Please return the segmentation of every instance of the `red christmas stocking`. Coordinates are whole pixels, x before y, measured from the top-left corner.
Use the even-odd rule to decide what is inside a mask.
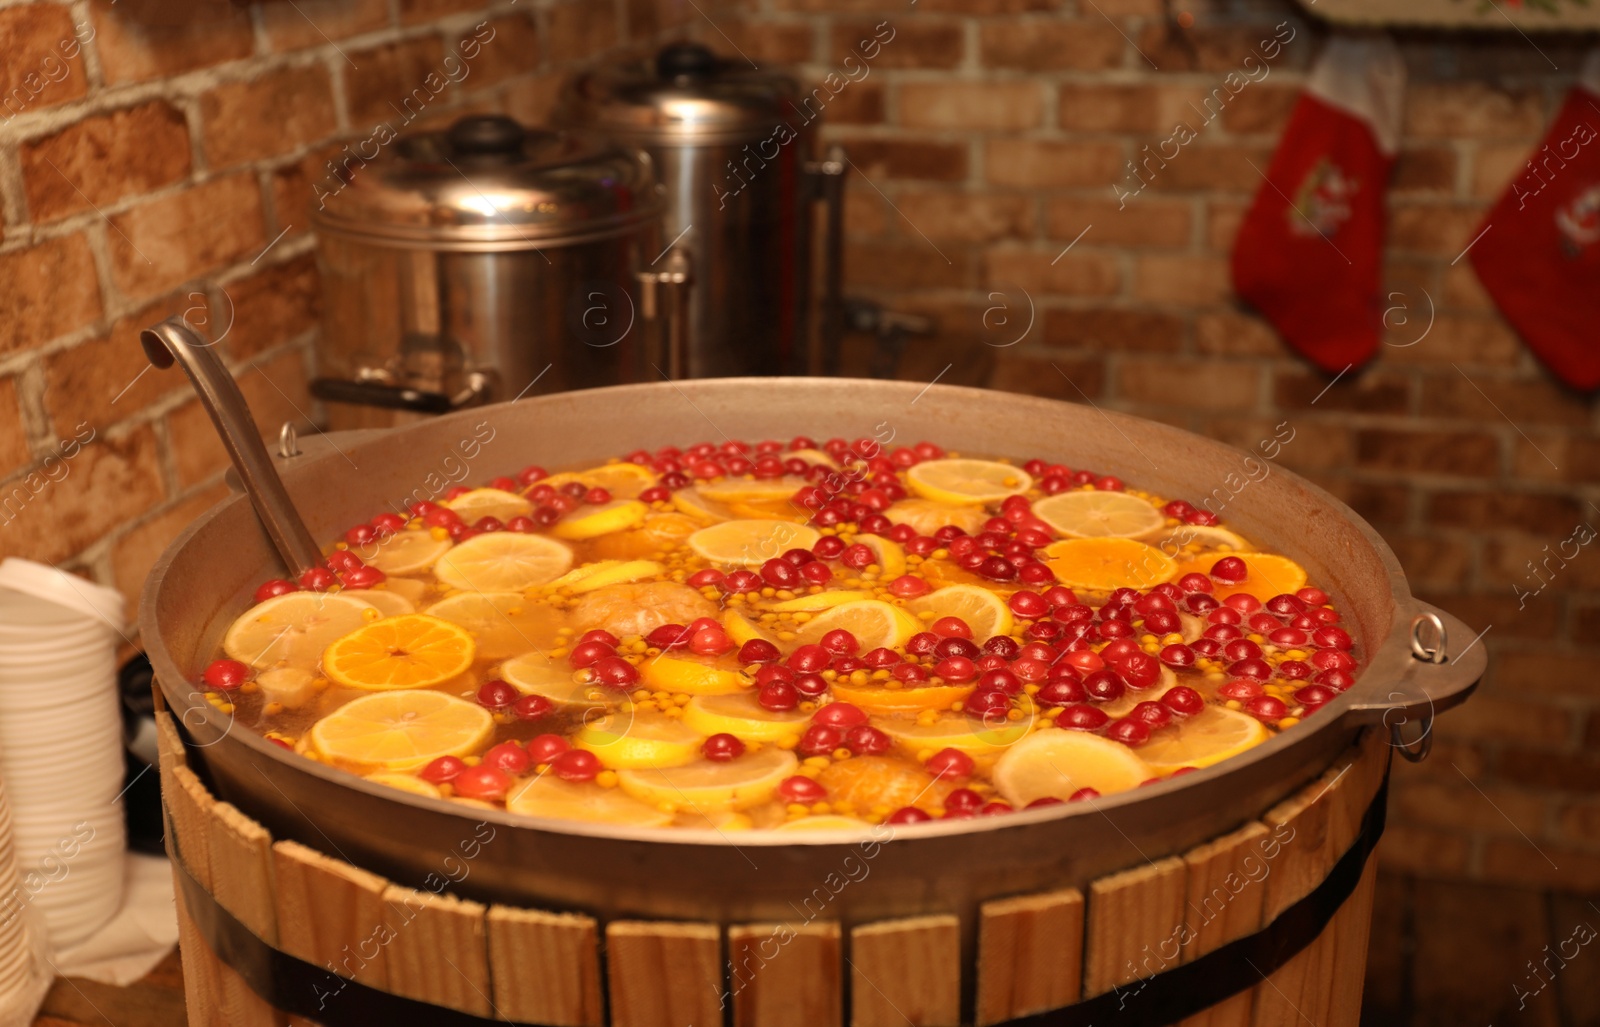
[[[1262,312],[1289,344],[1325,371],[1338,372],[1369,359],[1379,343],[1382,309],[1380,298],[1381,255],[1386,219],[1384,192],[1397,147],[1405,68],[1392,41],[1384,37],[1371,40],[1332,39],[1320,56],[1238,234],[1232,258],[1232,280],[1239,295]]]
[[[1475,271],[1494,301],[1537,356],[1569,386],[1588,391],[1600,386],[1600,349],[1595,340],[1596,325],[1600,325],[1600,140],[1600,55],[1590,56],[1579,83],[1570,90],[1543,142],[1486,217],[1470,253]]]

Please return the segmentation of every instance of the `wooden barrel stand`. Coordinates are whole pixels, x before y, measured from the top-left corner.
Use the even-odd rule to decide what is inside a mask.
[[[1167,1018],[1150,1018],[1162,977],[1235,942],[1200,970],[1248,963],[1256,971],[1236,994],[1179,1020],[1184,1027],[1356,1027],[1359,1011],[1376,871],[1361,841],[1374,830],[1369,808],[1381,803],[1391,749],[1381,731],[1369,729],[1319,780],[1242,827],[1178,856],[1156,859],[1075,888],[987,901],[978,911],[976,958],[963,965],[959,917],[947,913],[853,925],[815,920],[796,925],[617,921],[464,900],[442,888],[418,891],[269,832],[232,805],[215,800],[189,765],[172,717],[158,713],[168,846],[177,882],[180,937],[190,1027],[336,1027],[348,1024],[471,1024],[495,1021],[556,1027],[948,1027],[1022,1022],[1029,1027],[1092,1022],[1049,1012],[1101,997],[1121,1014],[1100,1022],[1160,1025]],[[1246,945],[1305,916],[1340,870],[1359,879],[1308,944],[1286,960]]]

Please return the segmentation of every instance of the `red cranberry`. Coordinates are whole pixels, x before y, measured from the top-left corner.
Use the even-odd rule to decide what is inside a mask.
[[[809,644],[801,646],[791,653],[786,663],[789,668],[799,673],[819,673],[827,668],[832,656],[819,645]]]
[[[478,702],[487,709],[498,710],[509,708],[519,697],[520,693],[507,682],[497,679],[489,679],[480,686],[477,695]]]
[[[863,654],[860,661],[867,667],[878,669],[891,667],[903,661],[900,655],[891,649],[880,647]]]
[[[1229,556],[1217,560],[1210,569],[1210,576],[1216,580],[1228,583],[1235,583],[1244,581],[1248,575],[1248,565],[1239,557]]]
[[[1096,731],[1104,727],[1110,718],[1104,711],[1092,706],[1080,703],[1064,706],[1055,720],[1057,726],[1064,729]]]
[[[457,794],[464,797],[486,801],[494,801],[503,799],[512,783],[511,776],[499,769],[488,765],[481,765],[464,769],[455,776],[451,782]]]
[[[587,750],[571,749],[555,757],[550,764],[551,771],[562,780],[575,783],[593,781],[602,768],[599,758]]]
[[[892,741],[886,733],[871,725],[861,724],[847,730],[845,734],[845,746],[857,755],[881,755],[891,749]]]
[[[702,588],[708,586],[720,586],[726,579],[725,573],[715,568],[705,568],[689,576],[686,583],[695,588]]]
[[[1175,612],[1159,611],[1154,613],[1147,614],[1144,621],[1144,627],[1147,632],[1161,636],[1181,631],[1181,620]]]
[[[975,763],[969,755],[955,748],[945,748],[931,755],[923,766],[936,778],[953,780],[969,778],[975,769]]]
[[[1262,655],[1262,650],[1255,642],[1242,638],[1226,642],[1223,648],[1223,655],[1225,659],[1232,661],[1251,659],[1259,659]]]
[[[895,679],[907,684],[919,684],[927,682],[931,676],[926,668],[910,663],[901,663],[891,669],[891,674]]]
[[[1270,598],[1264,605],[1265,609],[1274,614],[1286,617],[1304,613],[1308,605],[1294,594],[1280,594]]]
[[[1263,687],[1261,681],[1247,678],[1240,678],[1226,683],[1218,689],[1218,693],[1222,698],[1243,701],[1250,700],[1263,694]]]
[[[1207,576],[1197,573],[1190,573],[1181,577],[1177,583],[1178,588],[1184,593],[1193,594],[1208,594],[1214,591],[1214,586]]]
[[[1309,607],[1320,607],[1328,604],[1329,598],[1325,591],[1312,587],[1305,587],[1295,593],[1296,597]]]
[[[1280,676],[1292,680],[1302,680],[1310,678],[1314,672],[1313,666],[1305,662],[1296,660],[1285,660],[1277,666],[1277,672]]]
[[[933,648],[932,655],[939,659],[951,657],[960,657],[971,660],[979,659],[983,652],[981,648],[968,639],[953,637],[941,639]]]
[[[785,779],[779,786],[778,792],[785,801],[793,803],[812,804],[823,800],[827,794],[824,787],[810,778],[800,775],[796,775]]]
[[[1236,677],[1250,678],[1263,681],[1269,679],[1272,675],[1272,668],[1265,660],[1256,658],[1235,661],[1229,665],[1228,672]]]
[[[893,825],[913,824],[933,820],[932,815],[915,807],[907,806],[897,810],[886,819],[886,823]]]
[[[520,697],[514,701],[511,708],[513,713],[518,719],[526,721],[537,720],[549,715],[554,709],[553,702],[544,696],[535,694],[531,694]]]
[[[1308,684],[1296,690],[1293,694],[1297,701],[1308,706],[1320,706],[1336,699],[1339,693],[1335,690],[1324,685],[1316,684]]]
[[[923,656],[931,654],[940,641],[938,637],[930,632],[917,632],[907,642],[905,648],[907,653],[916,656]]]
[[[1151,734],[1151,727],[1143,721],[1132,718],[1124,718],[1113,722],[1106,730],[1106,737],[1134,748],[1144,745],[1149,741]]]
[[[1189,646],[1182,643],[1173,643],[1162,648],[1159,655],[1160,661],[1170,667],[1177,669],[1187,668],[1194,665],[1196,658],[1195,651]]]
[[[1349,633],[1340,628],[1331,626],[1324,626],[1314,630],[1311,637],[1314,643],[1321,648],[1348,651],[1353,647],[1353,641]]]
[[[571,748],[567,740],[559,735],[546,733],[536,736],[527,742],[526,747],[535,766],[550,764],[554,759]]]
[[[1048,682],[1041,686],[1035,697],[1037,702],[1045,706],[1064,706],[1085,701],[1087,697],[1081,682],[1075,678],[1059,678]]]
[[[965,700],[964,709],[968,714],[981,720],[986,724],[994,724],[1004,719],[1011,706],[1010,696],[1003,692],[974,690]]]
[[[1203,637],[1188,645],[1198,657],[1215,657],[1220,653],[1222,644],[1215,639]]]
[[[424,780],[434,784],[442,784],[453,780],[466,769],[465,763],[456,756],[442,756],[431,761],[419,771],[418,776]]]
[[[1138,704],[1127,714],[1130,719],[1137,720],[1145,724],[1153,730],[1164,727],[1171,723],[1172,713],[1170,709],[1159,702],[1153,701],[1146,701]]]
[[[719,625],[694,631],[689,647],[692,652],[706,656],[716,656],[731,651],[734,647],[732,640]]]
[[[310,568],[302,573],[298,580],[300,587],[307,590],[316,591],[326,591],[339,583],[335,573],[327,567],[318,566]]]
[[[799,695],[794,686],[789,683],[775,681],[761,687],[757,696],[759,704],[765,709],[775,712],[784,712],[793,710],[798,706]]]
[[[888,584],[890,593],[900,598],[915,598],[931,591],[931,587],[925,580],[914,575],[907,574],[898,577]]]
[[[972,660],[964,657],[956,656],[950,656],[940,661],[933,669],[935,675],[949,682],[964,683],[974,680],[978,675],[977,669]]]
[[[1355,659],[1349,654],[1342,651],[1330,649],[1325,649],[1311,654],[1310,661],[1318,670],[1352,670],[1355,666]]]
[[[844,730],[840,727],[830,724],[812,723],[802,735],[796,747],[803,757],[826,755],[844,746]]]
[[[777,647],[772,643],[763,639],[752,639],[740,647],[737,658],[742,665],[761,664],[773,663],[780,659],[781,654]]]
[[[828,683],[820,674],[812,673],[796,674],[791,683],[798,693],[809,698],[816,698],[828,692]]]
[[[277,596],[300,590],[297,585],[284,579],[271,579],[259,586],[254,595],[255,602],[260,603]]]
[[[822,648],[833,654],[842,655],[853,654],[859,650],[859,642],[851,632],[843,629],[835,629],[824,634],[820,640]]]
[[[945,617],[935,620],[931,626],[934,634],[943,638],[957,638],[965,640],[973,639],[972,629],[962,619],[955,617]]]
[[[742,568],[728,573],[723,585],[726,591],[733,593],[747,593],[759,591],[761,584],[761,579],[755,572]]]
[[[763,563],[760,570],[760,575],[763,581],[774,587],[788,589],[800,584],[801,578],[794,566],[779,558],[774,558]]]
[[[336,572],[340,574],[363,566],[361,559],[354,553],[348,550],[334,550],[326,559],[327,565]]]
[[[603,659],[615,656],[614,645],[595,640],[593,641],[583,641],[573,647],[568,656],[569,662],[575,667],[580,669],[592,667]]]
[[[596,663],[592,669],[596,681],[602,686],[612,690],[623,691],[629,690],[639,679],[639,670],[632,664],[618,656],[608,656]]]
[[[219,659],[211,662],[203,673],[202,680],[208,687],[223,691],[230,691],[239,687],[250,678],[250,668],[242,662],[230,659]]]
[[[692,632],[688,627],[678,624],[667,624],[653,629],[645,639],[648,646],[665,651],[687,647],[692,639]]]
[[[1113,670],[1100,670],[1092,673],[1085,677],[1083,687],[1090,700],[1101,702],[1111,702],[1122,697],[1126,688],[1121,679]]]
[[[1197,615],[1202,615],[1218,608],[1221,604],[1213,596],[1202,593],[1192,593],[1184,597],[1181,604],[1186,612]]]
[[[998,656],[1006,660],[1010,660],[1016,658],[1021,648],[1020,644],[1014,639],[1005,635],[996,635],[987,640],[981,648],[984,653]]]
[[[1155,684],[1161,677],[1161,663],[1154,657],[1141,651],[1129,652],[1113,664],[1116,671],[1128,686],[1137,689],[1147,688]]]
[[[526,750],[515,742],[507,741],[493,746],[484,753],[482,764],[493,767],[513,775],[525,773],[531,765],[531,758]]]
[[[1206,619],[1208,624],[1240,625],[1244,619],[1239,611],[1223,605],[1207,613]]]
[[[1314,683],[1321,684],[1341,692],[1346,690],[1354,684],[1354,677],[1348,671],[1336,669],[1322,671],[1311,678]]]
[[[1014,807],[1002,800],[992,800],[981,807],[978,811],[978,815],[983,816],[1003,815],[1014,811]]]
[[[1229,607],[1243,613],[1251,613],[1261,608],[1261,603],[1254,595],[1247,593],[1238,593],[1228,597],[1224,602]]]
[[[1160,702],[1175,714],[1182,716],[1190,716],[1201,712],[1205,706],[1205,701],[1202,695],[1196,690],[1187,686],[1178,685],[1168,690],[1162,695]]]
[[[1287,716],[1288,710],[1282,700],[1272,696],[1260,695],[1246,701],[1244,705],[1244,711],[1264,721],[1274,722]]]
[[[718,733],[707,738],[702,745],[702,753],[707,759],[717,762],[728,762],[738,758],[747,750],[744,743],[734,735],[727,733]]]
[[[1011,666],[1012,672],[1025,683],[1034,684],[1047,680],[1049,669],[1049,664],[1042,660],[1026,658],[1016,660]]]
[[[800,576],[807,585],[825,586],[833,581],[833,571],[821,562],[812,562],[799,567]]]
[[[953,811],[974,812],[983,806],[985,800],[976,792],[968,788],[961,788],[953,790],[945,796],[944,807],[946,811]]]
[[[1290,627],[1280,627],[1268,633],[1267,638],[1273,644],[1281,648],[1292,648],[1306,645],[1308,637],[1305,631]]]

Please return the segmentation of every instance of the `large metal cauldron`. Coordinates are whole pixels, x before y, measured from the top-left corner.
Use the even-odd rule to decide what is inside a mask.
[[[455,890],[471,897],[614,916],[682,917],[737,922],[787,919],[860,848],[860,835],[638,829],[527,818],[406,795],[287,753],[203,702],[193,686],[223,631],[259,582],[284,571],[245,497],[235,495],[202,517],[162,556],[144,592],[140,626],[164,695],[191,739],[191,765],[202,768],[216,790],[271,830],[419,888],[483,819],[498,829]],[[873,849],[869,871],[832,898],[829,915],[849,924],[880,917],[946,911],[970,916],[976,900],[1069,884],[1185,849],[1251,818],[1323,770],[1362,725],[1424,716],[1462,700],[1484,669],[1483,651],[1466,625],[1413,599],[1393,554],[1371,528],[1331,495],[1276,467],[1235,494],[1223,512],[1228,526],[1292,556],[1334,594],[1367,664],[1356,686],[1309,720],[1238,758],[1194,774],[1090,803],[1062,805],[993,818],[920,825]],[[1031,455],[1118,475],[1169,496],[1199,498],[1246,480],[1242,452],[1166,426],[1067,403],[966,388],[838,379],[724,379],[613,387],[528,399],[340,440],[340,450],[283,461],[286,486],[318,539],[421,494],[465,463],[478,480],[534,462],[557,468],[585,466],[639,447],[728,437],[892,436],[901,443],[928,438],[969,454]],[[1430,662],[1413,656],[1413,619],[1431,612],[1448,630],[1453,660]]]

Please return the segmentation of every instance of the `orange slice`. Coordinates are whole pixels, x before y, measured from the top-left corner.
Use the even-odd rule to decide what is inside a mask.
[[[831,683],[831,691],[836,699],[851,703],[873,713],[892,713],[915,712],[932,709],[949,710],[955,704],[963,701],[976,688],[976,684],[954,685],[933,685],[893,688],[876,682],[858,686],[850,683],[844,677]]]
[[[879,756],[860,756],[833,763],[823,769],[816,780],[827,789],[829,799],[848,803],[862,811],[878,806],[885,806],[891,811],[908,805],[930,810],[939,810],[945,797],[956,785],[952,783],[940,785],[931,774],[920,768],[907,765],[903,760]]]
[[[494,725],[493,717],[479,705],[436,691],[379,693],[354,699],[313,724],[309,740],[319,754],[338,761],[395,772],[416,769],[443,755],[464,756],[476,751],[490,738]]]
[[[443,682],[468,670],[477,652],[471,635],[464,628],[439,618],[415,613],[378,620],[337,640],[328,647],[323,656],[323,669],[331,679],[347,687],[374,690],[426,688]]]
[[[1032,510],[1034,514],[1061,534],[1073,538],[1089,538],[1112,537],[1143,538],[1161,530],[1165,524],[1165,518],[1160,510],[1144,499],[1119,491],[1086,490],[1066,492],[1045,498],[1033,504]]]
[[[1061,583],[1069,587],[1097,591],[1109,591],[1122,587],[1146,589],[1178,577],[1177,564],[1159,549],[1130,538],[1096,538],[1068,539],[1054,543],[1044,549],[1045,562]]]
[[[1133,750],[1118,742],[1077,731],[1043,729],[1016,743],[1001,756],[994,767],[993,780],[1001,795],[1015,807],[1020,808],[1037,799],[1049,797],[1065,800],[1082,788],[1093,788],[1104,796],[1134,788],[1157,774]]]
[[[752,685],[736,670],[718,666],[716,658],[689,656],[680,657],[661,655],[647,660],[639,667],[642,681],[650,688],[675,693],[702,696],[729,694],[747,691]]]
[[[1227,583],[1213,579],[1214,595],[1220,599],[1236,594],[1247,593],[1264,602],[1276,595],[1295,592],[1306,585],[1308,579],[1305,569],[1287,557],[1263,553],[1208,553],[1185,562],[1177,567],[1178,577],[1191,573],[1207,574],[1215,563],[1226,556],[1235,556],[1244,561],[1248,569],[1247,577],[1239,582]]]

